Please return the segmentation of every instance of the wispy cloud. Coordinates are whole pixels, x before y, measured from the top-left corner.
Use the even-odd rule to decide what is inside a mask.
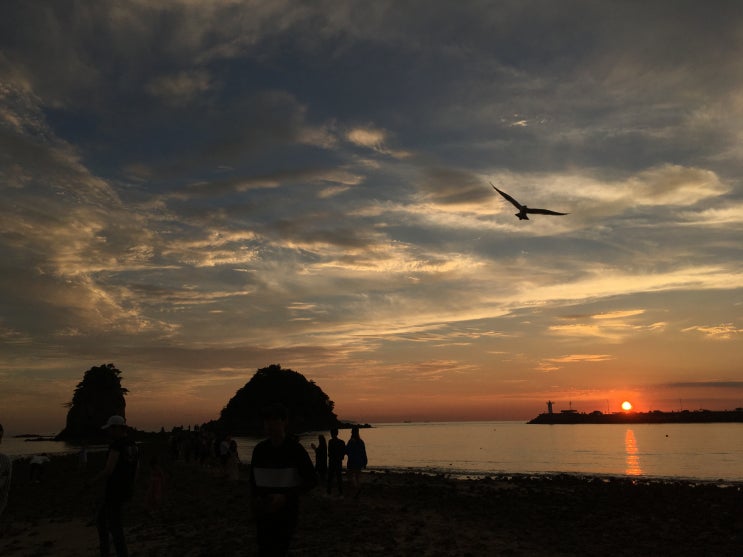
[[[557,371],[568,365],[575,364],[588,364],[606,362],[616,358],[609,354],[569,354],[559,357],[545,358],[539,361],[536,367],[537,371],[550,373]]]
[[[696,325],[682,329],[683,332],[694,332],[699,333],[709,338],[721,340],[731,340],[736,338],[743,333],[743,329],[737,327],[732,323],[724,323],[717,325]]]
[[[403,159],[412,155],[404,150],[392,150],[385,145],[389,142],[388,132],[374,127],[355,127],[346,133],[347,140],[353,144],[373,150],[381,154],[389,155],[395,158]]]

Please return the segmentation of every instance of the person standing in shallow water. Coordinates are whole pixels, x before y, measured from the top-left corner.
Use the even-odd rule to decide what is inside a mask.
[[[333,481],[337,482],[339,494],[343,495],[342,472],[343,462],[346,452],[346,446],[344,441],[338,438],[338,429],[334,427],[331,431],[331,439],[328,443],[328,451],[329,463],[327,483],[327,494],[331,494]]]
[[[264,411],[264,425],[268,438],[255,446],[251,458],[250,479],[252,506],[255,519],[259,557],[283,557],[288,555],[290,544],[297,526],[299,511],[299,495],[313,488],[317,483],[317,477],[311,460],[307,452],[295,437],[287,434],[288,420],[288,411],[283,405],[273,404]]]
[[[315,451],[315,469],[321,482],[326,480],[328,468],[328,450],[326,440],[324,435],[320,434],[318,437],[318,445],[311,444],[311,448]]]
[[[2,515],[3,511],[7,505],[12,473],[12,463],[7,455],[0,452],[0,516]],[[0,424],[0,445],[1,445],[4,432],[2,424]]]
[[[123,417],[115,415],[110,417],[107,423],[102,429],[107,429],[112,440],[108,450],[106,464],[103,470],[94,477],[93,481],[103,478],[106,482],[103,501],[98,516],[97,522],[101,557],[108,557],[110,551],[109,532],[118,557],[128,557],[128,552],[123,532],[122,519],[122,506],[132,497],[138,465],[139,455],[137,445],[128,437],[128,427]]]
[[[347,466],[350,477],[352,487],[354,491],[353,496],[357,498],[361,490],[361,470],[367,466],[367,456],[364,441],[361,439],[358,426],[354,426],[351,433],[351,437],[346,445],[346,454],[348,455]]]

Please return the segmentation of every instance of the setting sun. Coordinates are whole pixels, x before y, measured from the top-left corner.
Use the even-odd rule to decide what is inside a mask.
[[[629,401],[625,401],[621,404],[621,408],[625,411],[628,411],[632,410],[633,406],[632,405]]]

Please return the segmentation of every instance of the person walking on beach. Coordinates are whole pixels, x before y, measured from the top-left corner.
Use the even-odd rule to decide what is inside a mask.
[[[358,426],[352,426],[351,437],[346,445],[346,454],[348,455],[347,464],[352,486],[354,490],[354,498],[359,496],[361,489],[361,470],[367,466],[367,456],[364,441],[361,439]]]
[[[42,453],[41,455],[36,455],[32,456],[29,462],[29,480],[33,483],[40,483],[44,474],[45,466],[50,460],[46,453]]]
[[[11,482],[12,470],[12,464],[10,458],[6,455],[0,452],[0,516],[1,516],[7,504],[9,491]],[[0,424],[0,445],[1,445],[4,432],[2,424]]]
[[[342,471],[343,463],[346,453],[346,445],[344,441],[338,438],[338,429],[334,428],[330,430],[331,435],[331,439],[328,443],[328,459],[329,461],[327,483],[327,494],[331,494],[333,481],[337,482],[339,494],[343,495]]]
[[[117,557],[128,557],[128,552],[124,537],[121,519],[123,505],[131,498],[138,466],[138,449],[135,443],[128,437],[128,429],[125,420],[122,416],[115,415],[110,417],[102,429],[107,429],[112,440],[108,450],[106,464],[103,470],[94,477],[93,481],[103,478],[106,482],[103,500],[97,519],[101,557],[108,557],[110,551],[109,532],[116,552]]]
[[[299,495],[313,488],[317,482],[315,471],[311,460],[307,452],[295,437],[287,434],[288,412],[282,404],[273,404],[264,411],[264,424],[268,438],[255,446],[252,454],[250,474],[251,497],[256,526],[258,553],[259,557],[283,557],[288,555],[289,547],[297,525],[299,510]]]
[[[326,480],[328,468],[328,450],[326,440],[324,435],[320,434],[318,437],[318,445],[311,444],[311,448],[315,451],[315,469],[321,482]]]

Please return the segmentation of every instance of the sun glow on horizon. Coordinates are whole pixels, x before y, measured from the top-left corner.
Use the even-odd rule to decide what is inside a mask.
[[[621,405],[622,410],[627,411],[628,411],[632,410],[633,406],[629,401],[623,401]]]

